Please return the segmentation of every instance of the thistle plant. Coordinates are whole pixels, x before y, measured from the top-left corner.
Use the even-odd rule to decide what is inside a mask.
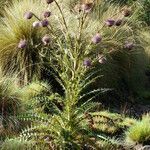
[[[99,110],[99,103],[93,102],[91,101],[102,92],[109,90],[100,88],[87,90],[94,81],[102,77],[101,72],[101,67],[97,68],[94,64],[104,65],[107,61],[106,57],[113,52],[123,49],[125,41],[129,38],[134,40],[134,36],[131,29],[132,26],[130,20],[126,20],[127,16],[120,12],[120,8],[112,6],[104,11],[100,12],[94,17],[93,17],[97,12],[97,8],[102,7],[101,5],[93,3],[79,3],[80,11],[75,12],[74,8],[78,3],[74,2],[75,6],[68,4],[67,0],[63,2],[60,0],[45,0],[44,9],[47,4],[50,12],[44,11],[44,17],[39,17],[41,13],[43,16],[43,10],[41,11],[23,9],[22,15],[25,17],[24,23],[27,24],[31,21],[30,31],[37,34],[39,38],[34,41],[39,42],[43,53],[39,53],[47,60],[49,65],[58,74],[54,76],[65,92],[61,95],[57,93],[49,92],[43,95],[36,95],[33,105],[35,108],[32,112],[19,118],[23,120],[32,121],[29,127],[23,130],[20,134],[19,139],[31,143],[34,148],[37,147],[41,148],[41,145],[45,146],[45,149],[85,149],[83,148],[92,149],[98,149],[100,144],[96,141],[106,140],[104,141],[116,144],[101,134],[101,132],[95,133],[93,129],[94,128],[92,119],[88,119],[89,113],[95,110]],[[24,50],[32,44],[26,39],[28,36],[20,38],[15,44],[18,43],[20,50]],[[32,6],[39,8],[40,1],[31,1],[34,5]],[[116,26],[115,24],[120,18],[123,20],[123,24]],[[31,49],[32,51],[36,45],[33,41]],[[19,2],[17,3],[21,5],[27,1]],[[42,28],[42,32],[39,33],[39,28]],[[44,57],[47,51],[49,55]],[[32,35],[30,39],[34,39]],[[106,10],[106,15],[103,14]],[[4,41],[1,38],[0,41]]]

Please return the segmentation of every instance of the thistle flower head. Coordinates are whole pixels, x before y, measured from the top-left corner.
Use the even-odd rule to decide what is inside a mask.
[[[44,44],[45,45],[49,44],[51,40],[50,36],[47,34],[42,38],[42,41]]]
[[[33,17],[33,13],[30,11],[26,12],[25,11],[24,18],[27,19],[31,19]]]
[[[42,27],[47,27],[49,25],[49,21],[46,19],[45,19],[40,22],[40,23]]]
[[[114,25],[115,24],[115,20],[113,19],[109,19],[105,21],[105,24],[110,27]]]
[[[82,8],[81,10],[81,5],[80,4],[76,4],[74,8],[74,11],[78,13],[81,12]]]
[[[21,39],[18,45],[18,48],[22,49],[26,48],[27,45],[27,41],[25,39]]]
[[[86,4],[82,4],[81,7],[82,11],[86,12],[87,13],[91,11],[92,7],[93,4],[91,3],[84,3]]]
[[[84,58],[83,65],[86,67],[91,67],[92,63],[91,65],[91,60],[87,58],[85,60]]]
[[[133,42],[126,42],[124,47],[129,50],[131,50],[134,46]]]
[[[120,26],[122,23],[122,19],[118,19],[115,23],[116,26]]]
[[[107,60],[105,56],[101,54],[98,55],[98,60],[100,64],[102,64],[106,63]]]
[[[38,21],[34,21],[36,22],[33,22],[32,26],[35,28],[40,26],[40,22]]]
[[[127,17],[131,15],[131,10],[127,8],[123,10],[123,13],[124,17]]]
[[[46,0],[47,5],[48,4],[51,4],[54,0]]]
[[[91,39],[94,44],[97,44],[101,42],[102,38],[98,32],[97,34],[92,37],[92,39]]]
[[[47,18],[51,16],[51,12],[49,11],[45,11],[43,14],[44,17]]]

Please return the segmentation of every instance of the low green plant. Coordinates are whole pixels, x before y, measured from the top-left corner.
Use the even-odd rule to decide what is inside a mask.
[[[130,127],[126,133],[126,142],[132,144],[137,144],[135,143],[142,144],[149,144],[150,140],[150,118],[148,113],[147,115],[143,116],[142,120],[140,120],[132,126]]]
[[[102,111],[98,112],[95,112],[91,113],[91,116],[93,120],[93,129],[97,132],[102,132],[109,135],[115,136],[120,135],[124,133],[124,129],[125,130],[133,125],[137,122],[136,119],[130,118],[127,117],[116,113],[112,113],[108,111]]]

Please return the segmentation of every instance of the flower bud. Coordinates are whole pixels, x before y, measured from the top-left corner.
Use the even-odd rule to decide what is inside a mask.
[[[92,7],[93,4],[91,3],[85,3],[87,4],[82,4],[81,7],[82,11],[86,12],[87,13],[91,11]]]
[[[33,17],[33,13],[29,11],[30,12],[26,12],[24,15],[24,18],[27,19],[31,19]]]
[[[34,23],[32,24],[34,28],[39,27],[40,26],[40,22],[38,21],[34,21],[36,22],[32,22]]]
[[[106,63],[107,60],[105,56],[101,54],[98,55],[98,60],[100,64],[102,64]]]
[[[110,27],[114,25],[115,24],[115,20],[111,19],[109,19],[105,22],[106,24],[106,25]]]
[[[87,58],[86,58],[83,63],[84,66],[87,67],[91,67],[92,63],[91,65],[91,60]]]
[[[97,44],[101,42],[102,38],[98,32],[95,36],[94,35],[92,39],[91,39],[94,44]]]
[[[122,23],[122,19],[118,19],[115,23],[116,26],[120,26]]]
[[[49,21],[47,19],[43,19],[45,20],[42,20],[40,24],[41,24],[42,27],[47,27],[49,25]]]
[[[124,9],[123,11],[123,15],[126,17],[130,16],[131,14],[131,10],[129,9]]]
[[[51,39],[49,35],[47,33],[42,39],[42,41],[44,44],[45,45],[49,44],[51,41]]]
[[[82,8],[81,10],[81,5],[80,4],[76,4],[74,8],[74,11],[77,13],[81,12]]]
[[[132,49],[134,46],[133,42],[126,42],[125,47],[126,49],[131,50],[132,50]]]
[[[27,44],[27,41],[24,39],[25,40],[21,39],[18,45],[18,48],[22,49],[26,48]]]
[[[47,5],[48,4],[51,4],[54,0],[46,0]]]
[[[51,12],[49,11],[45,11],[43,14],[44,17],[47,18],[51,16]]]

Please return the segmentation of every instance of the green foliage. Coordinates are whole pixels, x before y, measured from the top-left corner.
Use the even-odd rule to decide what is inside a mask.
[[[31,150],[33,149],[32,142],[22,141],[21,141],[18,139],[8,139],[0,146],[1,150],[18,150],[22,149],[23,150],[28,150],[26,149]]]
[[[149,26],[150,24],[150,13],[149,9],[150,5],[150,0],[145,0],[141,1],[143,2],[144,9],[145,11],[145,15],[141,16],[142,20],[144,20]]]
[[[150,117],[148,113],[147,115],[143,116],[142,120],[139,121],[129,128],[127,132],[126,133],[126,142],[131,144],[135,143],[148,144],[149,144],[150,138]]]
[[[136,120],[131,118],[126,117],[122,115],[115,113],[111,113],[107,111],[99,111],[101,112],[97,112],[91,113],[91,116],[93,120],[93,127],[96,132],[102,132],[106,134],[115,136],[123,134],[123,133],[125,129],[130,127],[136,123]]]
[[[32,83],[26,87],[20,88],[18,81],[15,75],[13,76],[15,77],[3,76],[1,72],[0,79],[0,134],[1,138],[10,137],[8,136],[16,135],[19,131],[22,128],[28,124],[24,123],[24,125],[22,121],[21,122],[18,116],[27,111],[28,111],[29,108],[26,106],[28,106],[29,98],[31,99],[37,95],[37,94],[41,94],[45,90],[44,83]],[[36,84],[36,89],[35,87]]]

